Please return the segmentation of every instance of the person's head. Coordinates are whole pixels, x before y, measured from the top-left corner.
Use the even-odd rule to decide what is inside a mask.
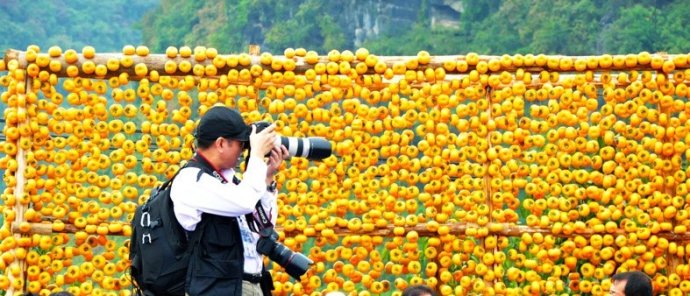
[[[198,149],[213,165],[221,169],[233,168],[238,164],[238,160],[243,150],[249,146],[250,127],[246,124],[238,111],[222,106],[216,106],[209,109],[202,117],[197,127],[195,134]]]
[[[69,292],[65,291],[62,291],[58,292],[54,292],[48,295],[51,296],[73,296],[73,294]]]
[[[407,287],[404,291],[403,290],[402,296],[435,296],[434,292],[433,291],[430,287],[423,285],[415,285]]]
[[[645,273],[638,271],[632,271],[628,272],[616,273],[612,278],[612,285],[610,291],[611,296],[653,296],[653,289],[650,277],[648,277]]]

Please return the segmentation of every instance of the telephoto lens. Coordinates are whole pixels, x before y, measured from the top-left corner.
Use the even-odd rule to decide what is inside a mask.
[[[303,254],[291,250],[277,241],[278,235],[272,227],[262,229],[259,233],[261,237],[259,239],[257,245],[257,251],[261,254],[268,256],[269,259],[283,267],[290,276],[297,280],[304,274],[314,262]]]
[[[285,268],[286,272],[292,277],[298,281],[302,275],[306,273],[313,261],[304,255],[298,252],[294,252],[282,244],[277,243],[272,253],[268,255],[269,258],[280,265]]]
[[[290,156],[304,157],[310,160],[321,160],[328,157],[332,154],[332,150],[331,143],[324,138],[316,137],[301,138],[293,137],[286,137],[282,136],[279,137],[280,143],[276,143],[277,145],[281,144],[287,148]]]
[[[305,138],[281,136],[277,138],[275,145],[278,146],[282,145],[286,147],[291,157],[302,157],[311,160],[321,160],[332,155],[332,146],[330,142],[324,138],[318,137],[309,137]],[[252,123],[256,127],[256,131],[258,132],[269,126],[271,123],[264,121]]]

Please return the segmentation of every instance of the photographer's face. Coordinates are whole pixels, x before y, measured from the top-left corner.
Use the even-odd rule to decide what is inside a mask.
[[[223,166],[220,168],[224,169],[235,168],[243,151],[248,147],[248,143],[249,142],[226,138],[220,138],[221,143],[219,143],[222,152],[221,155]]]
[[[627,280],[618,280],[612,283],[614,284],[611,286],[609,295],[614,296],[625,296],[624,290],[627,283]]]

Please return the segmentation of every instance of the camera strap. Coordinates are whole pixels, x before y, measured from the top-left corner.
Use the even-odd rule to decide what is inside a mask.
[[[273,229],[274,226],[271,221],[269,216],[259,201],[256,205],[256,211],[252,214],[246,214],[247,222],[248,226],[252,231],[261,234],[262,229]]]
[[[212,171],[211,175],[217,179],[223,184],[228,183],[228,181],[222,174],[218,168],[216,167],[209,161],[207,159],[204,155],[199,152],[197,152],[192,159],[193,160],[202,164],[212,169]],[[240,183],[235,179],[234,175],[233,181],[236,184]]]

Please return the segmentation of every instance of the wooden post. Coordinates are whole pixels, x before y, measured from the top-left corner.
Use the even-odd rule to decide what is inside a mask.
[[[19,144],[22,138],[27,137],[23,135],[19,137],[16,143],[18,148],[16,156],[17,164],[17,169],[15,173],[16,183],[14,191],[15,201],[14,210],[16,214],[15,221],[12,223],[11,232],[15,239],[20,239],[24,234],[15,231],[15,227],[20,223],[25,221],[24,214],[28,206],[22,203],[24,192],[25,179],[24,174],[26,167],[26,152]],[[22,287],[18,289],[15,289],[12,284],[5,295],[11,296],[24,293],[26,285],[26,263],[24,259],[20,260],[16,259],[10,264],[5,272],[8,276],[11,284],[19,280],[22,281]],[[24,93],[16,94],[21,98],[19,101],[26,101],[26,92],[33,92],[31,79],[25,78],[25,89]],[[18,264],[21,272],[19,277],[15,277],[8,270],[15,264]],[[26,111],[26,106],[15,106],[16,110]],[[19,122],[19,126],[29,125],[28,116],[25,122]],[[11,251],[16,253],[16,249]],[[23,248],[18,246],[15,248]]]
[[[485,167],[485,174],[484,178],[485,186],[485,196],[489,209],[489,215],[488,219],[490,224],[494,222],[492,215],[494,208],[493,204],[491,200],[492,191],[491,186],[491,177],[488,173],[491,162],[487,157],[484,165]],[[485,90],[486,93],[485,97],[488,102],[489,109],[484,111],[488,113],[489,121],[493,120],[491,110],[491,96],[493,89],[487,86]],[[495,254],[498,250],[497,246],[493,247],[491,250],[487,249],[486,240],[484,236],[482,239],[482,244],[485,249],[485,253],[490,251]],[[486,139],[488,146],[488,150],[493,148],[490,138],[491,138],[491,131],[487,131]],[[497,281],[496,276],[493,281],[486,283],[493,288]],[[496,266],[495,260],[491,267],[491,270],[493,273]],[[496,234],[489,234],[497,239],[498,238]]]
[[[259,56],[260,54],[260,46],[256,44],[250,44],[248,50],[249,55],[254,56]]]

